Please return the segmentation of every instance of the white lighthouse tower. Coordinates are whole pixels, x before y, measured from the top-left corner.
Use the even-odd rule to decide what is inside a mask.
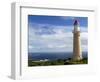
[[[74,24],[73,37],[73,56],[72,60],[77,61],[82,59],[82,54],[81,45],[80,32],[79,22],[76,20],[75,19]]]

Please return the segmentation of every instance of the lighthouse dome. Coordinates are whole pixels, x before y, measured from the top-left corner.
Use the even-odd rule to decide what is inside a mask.
[[[74,32],[79,31],[80,31],[79,24],[78,20],[75,20],[74,23]]]
[[[78,20],[75,20],[74,23],[74,25],[79,25],[79,24]]]

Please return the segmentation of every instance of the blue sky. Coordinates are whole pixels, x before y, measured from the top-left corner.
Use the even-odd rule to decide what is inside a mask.
[[[73,48],[73,32],[72,34],[73,28],[73,24],[75,19],[77,19],[79,22],[81,31],[81,35],[82,49],[83,51],[87,51],[87,32],[88,22],[88,18],[86,17],[81,17],[65,16],[40,16],[34,15],[30,15],[28,16],[28,20],[29,36],[29,52],[59,52],[57,51],[62,52],[72,52]]]
[[[64,16],[37,16],[29,15],[28,18],[29,20],[28,21],[32,23],[32,22],[36,23],[45,24],[60,25],[61,26],[72,26],[74,21],[73,20],[73,19],[77,19],[80,23],[80,26],[87,27],[87,22],[88,24],[87,19],[87,17],[78,17]]]

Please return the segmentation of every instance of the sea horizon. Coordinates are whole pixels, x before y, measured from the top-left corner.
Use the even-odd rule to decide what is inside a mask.
[[[53,60],[62,59],[67,59],[72,58],[73,54],[73,52],[30,52],[32,53],[28,53],[28,60],[38,61],[41,60],[45,60],[45,59],[49,60]],[[82,52],[83,59],[84,58],[88,58],[88,52]]]

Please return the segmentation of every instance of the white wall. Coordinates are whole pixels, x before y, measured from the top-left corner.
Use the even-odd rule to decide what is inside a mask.
[[[10,47],[11,43],[10,43],[11,41],[11,2],[19,1],[22,2],[20,1],[29,2],[33,2],[34,4],[37,3],[55,4],[58,5],[56,4],[64,5],[85,6],[93,6],[97,7],[98,11],[97,21],[98,21],[100,21],[100,14],[99,16],[100,10],[100,2],[99,2],[100,0],[1,0],[0,3],[0,81],[3,80],[8,81],[6,82],[10,81],[14,81],[12,80],[9,78],[8,78],[10,75],[10,71],[11,67],[10,69],[11,63],[10,65],[11,59],[10,61],[11,57],[11,45]],[[78,81],[76,82],[80,81],[83,82],[93,81],[92,82],[96,81],[94,82],[99,82],[99,75],[90,75],[92,76],[87,75],[85,76],[77,76],[73,77],[75,76],[69,77],[71,76],[67,77],[55,78],[50,79],[52,78],[48,79],[35,79],[34,82],[56,82],[54,81],[62,82],[60,81],[64,82],[71,81],[71,82],[76,81],[74,82]],[[96,50],[99,51],[100,47],[100,37],[99,39],[100,35],[99,37],[100,32],[100,28],[96,28],[98,29],[97,35],[98,33],[97,43],[98,41],[98,47],[97,45]],[[100,27],[100,26],[99,22],[97,23],[98,27]],[[98,60],[97,65],[98,64],[99,64],[100,61]],[[97,69],[100,69],[100,65],[98,66],[99,68]],[[97,59],[99,59],[99,58],[100,56],[99,56],[98,57]],[[99,53],[97,52],[98,54],[98,56],[99,54],[100,55]]]

